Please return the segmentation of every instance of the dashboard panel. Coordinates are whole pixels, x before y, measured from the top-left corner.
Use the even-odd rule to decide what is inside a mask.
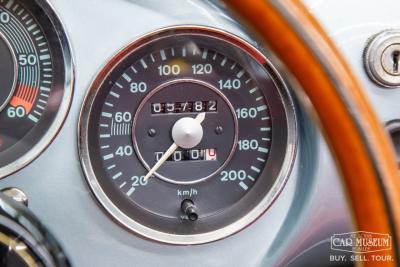
[[[56,252],[48,254],[70,266],[185,266],[189,263],[193,266],[307,266],[317,261],[341,267],[341,262],[331,263],[330,238],[333,234],[352,231],[351,217],[335,164],[328,147],[302,96],[294,92],[298,86],[276,57],[218,1],[92,0],[50,1],[0,0],[0,56],[2,73],[0,85],[8,89],[0,93],[0,190],[25,197],[29,209],[45,227],[39,230],[54,237]],[[398,91],[381,88],[370,80],[364,70],[362,55],[367,39],[380,30],[400,26],[388,16],[378,16],[371,10],[384,9],[371,1],[367,13],[351,17],[351,9],[361,4],[359,0],[345,2],[306,0],[306,5],[320,20],[356,72],[384,124],[399,117],[397,107]],[[17,37],[10,32],[7,23],[19,25]],[[349,14],[343,18],[343,7]]]

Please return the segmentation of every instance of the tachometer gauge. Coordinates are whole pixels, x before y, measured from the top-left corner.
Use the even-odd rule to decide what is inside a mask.
[[[0,116],[0,178],[6,176],[24,166],[34,159],[50,142],[58,131],[66,115],[72,95],[71,80],[72,82],[71,57],[66,38],[59,21],[46,1],[16,0],[0,0]]]
[[[292,102],[285,86],[268,60],[252,46],[236,36],[212,28],[193,26],[182,26],[166,29],[150,34],[131,44],[119,53],[106,65],[90,88],[81,113],[79,141],[81,160],[89,185],[100,202],[113,217],[130,229],[148,238],[163,242],[177,244],[194,244],[208,242],[222,238],[238,231],[253,221],[265,211],[282,188],[288,175],[295,151],[295,121]]]

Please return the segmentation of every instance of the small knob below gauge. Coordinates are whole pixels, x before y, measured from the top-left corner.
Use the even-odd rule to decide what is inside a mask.
[[[196,206],[195,206],[193,201],[189,199],[186,199],[182,201],[181,205],[181,209],[184,214],[187,215],[188,219],[191,221],[195,221],[198,219],[198,215],[196,211]]]

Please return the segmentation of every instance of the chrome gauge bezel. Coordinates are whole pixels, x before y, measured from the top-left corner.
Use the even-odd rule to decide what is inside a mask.
[[[31,5],[37,5],[43,13],[49,19],[52,24],[48,27],[53,27],[54,31],[57,35],[59,44],[62,50],[61,52],[64,65],[64,76],[63,95],[55,117],[51,125],[46,132],[36,144],[26,153],[13,162],[5,166],[0,168],[0,179],[8,176],[23,168],[37,158],[51,143],[53,141],[60,130],[64,122],[69,111],[72,100],[74,87],[74,67],[71,49],[66,32],[62,23],[54,8],[52,6],[47,0],[34,0]]]
[[[272,204],[284,187],[291,172],[294,162],[297,146],[297,122],[295,114],[295,108],[288,88],[271,61],[261,52],[255,47],[248,42],[233,34],[222,30],[206,26],[190,25],[180,25],[160,29],[156,31],[149,33],[130,43],[112,57],[96,76],[89,89],[85,97],[81,111],[78,126],[78,145],[79,155],[83,171],[87,182],[91,190],[102,206],[112,218],[130,230],[148,239],[164,243],[179,245],[189,245],[207,243],[222,239],[235,233],[248,226],[264,213]],[[121,61],[129,54],[137,48],[155,39],[161,34],[174,31],[187,32],[194,32],[198,31],[206,35],[221,38],[245,52],[266,68],[271,76],[273,82],[278,90],[286,117],[286,121],[282,122],[286,124],[287,129],[286,152],[283,159],[280,170],[275,182],[270,190],[254,208],[244,216],[230,224],[216,230],[199,234],[179,235],[158,231],[142,224],[128,216],[117,207],[104,191],[96,177],[95,171],[91,161],[89,147],[89,128],[91,112],[92,108],[100,87],[105,82],[106,78]]]

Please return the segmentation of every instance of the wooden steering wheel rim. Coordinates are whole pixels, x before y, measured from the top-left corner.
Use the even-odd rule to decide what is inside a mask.
[[[392,248],[384,253],[390,255],[394,261],[382,262],[365,262],[363,266],[396,266],[399,262],[400,218],[400,179],[393,150],[381,123],[375,115],[365,96],[361,87],[332,42],[318,23],[299,0],[225,0],[225,2],[253,28],[276,54],[300,84],[313,105],[325,134],[340,168],[353,212],[354,224],[357,230],[392,235]]]

